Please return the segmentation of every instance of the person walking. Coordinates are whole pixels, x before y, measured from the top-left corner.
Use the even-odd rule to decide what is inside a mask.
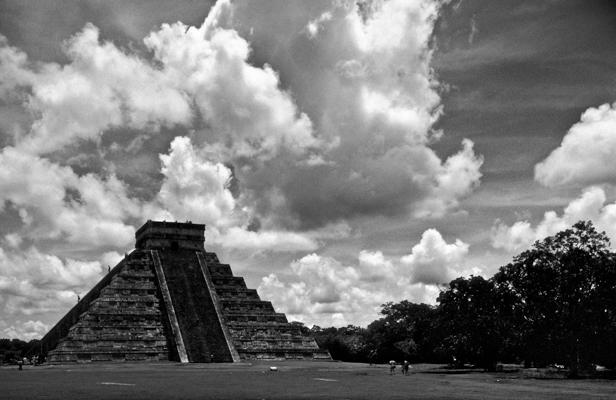
[[[410,363],[406,360],[404,360],[402,368],[403,375],[408,375],[409,369],[409,367]]]
[[[391,360],[389,361],[390,369],[390,375],[394,375],[395,373],[396,364],[395,360]]]

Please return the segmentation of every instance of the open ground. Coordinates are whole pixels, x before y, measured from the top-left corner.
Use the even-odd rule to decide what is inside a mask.
[[[474,372],[452,374],[433,365],[415,365],[409,376],[402,376],[398,368],[396,375],[390,377],[388,366],[330,362],[271,361],[233,364],[187,364],[171,363],[149,364],[98,364],[25,367],[21,372],[14,366],[0,368],[0,397],[4,399],[268,399],[514,399],[612,399],[616,397],[616,381],[601,380],[524,379],[517,373],[488,373]],[[271,366],[276,366],[279,371],[270,371]]]

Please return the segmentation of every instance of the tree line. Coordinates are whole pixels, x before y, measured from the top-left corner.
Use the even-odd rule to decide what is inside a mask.
[[[580,221],[570,228],[537,242],[529,249],[514,257],[511,263],[501,267],[495,275],[488,279],[478,276],[456,278],[439,294],[436,306],[405,301],[384,304],[381,311],[382,317],[365,327],[322,328],[314,325],[311,331],[320,346],[328,349],[334,359],[361,362],[385,362],[391,359],[407,359],[412,362],[427,362],[450,363],[460,366],[469,364],[491,370],[496,368],[497,362],[512,363],[523,363],[527,366],[543,367],[554,364],[564,365],[573,377],[584,371],[592,371],[597,364],[610,368],[616,367],[616,253],[611,251],[609,239],[604,232],[598,232],[590,221]]]
[[[34,339],[27,342],[16,338],[12,339],[4,338],[0,338],[0,365],[10,363],[14,363],[33,352],[40,346],[40,340]]]

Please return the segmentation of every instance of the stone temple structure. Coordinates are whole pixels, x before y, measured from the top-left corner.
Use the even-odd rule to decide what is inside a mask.
[[[297,325],[289,324],[284,314],[275,312],[271,302],[261,300],[256,290],[247,288],[243,278],[234,276],[229,265],[221,263],[216,254],[204,250],[204,224],[149,221],[136,232],[136,248],[117,265],[54,326],[42,340],[42,348],[49,362],[134,361],[173,360],[183,362],[235,362],[246,359],[330,359],[329,353],[319,348],[314,339],[302,333]]]

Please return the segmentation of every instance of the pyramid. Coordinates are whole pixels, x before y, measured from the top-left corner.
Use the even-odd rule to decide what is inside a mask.
[[[229,265],[221,263],[215,253],[204,251],[204,224],[149,221],[136,232],[136,248],[117,265],[50,330],[42,340],[42,349],[51,363],[106,361],[155,361],[170,360],[184,362],[234,362],[253,359],[331,359],[328,352],[319,348],[314,339],[301,332],[300,327],[289,323],[284,313],[276,313],[270,301],[262,301],[256,290],[247,288],[243,278],[234,276]]]

